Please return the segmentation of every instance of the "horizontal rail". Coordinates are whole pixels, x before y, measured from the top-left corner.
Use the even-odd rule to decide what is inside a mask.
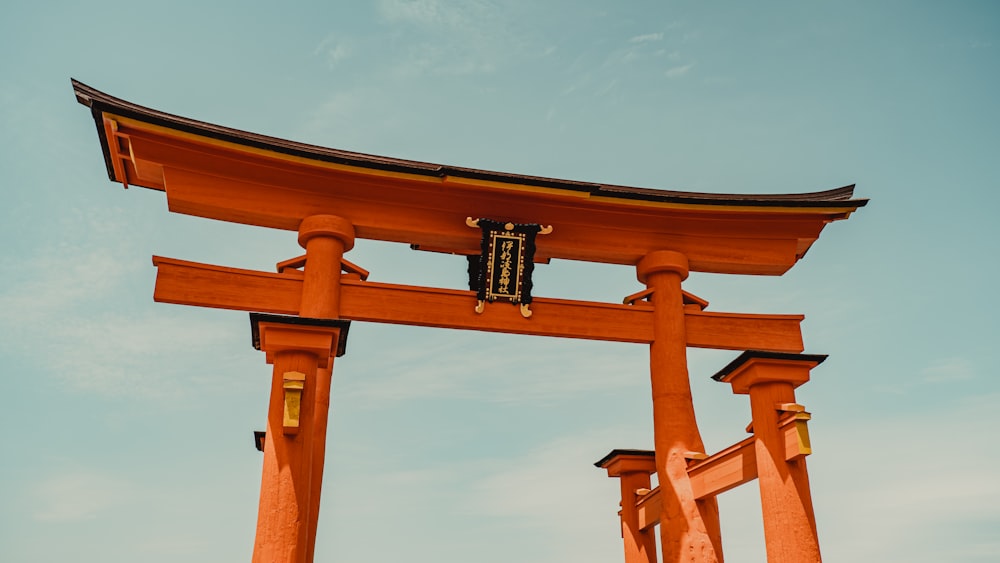
[[[659,523],[660,518],[662,511],[662,502],[660,498],[660,490],[657,486],[639,500],[636,505],[638,511],[639,529],[644,532]]]
[[[700,499],[715,496],[757,478],[757,467],[755,447],[756,438],[751,436],[738,443],[710,456],[704,460],[689,465],[687,472],[695,498]]]
[[[432,288],[364,281],[345,275],[341,285],[341,318],[348,320],[572,338],[640,343],[650,343],[653,339],[653,308],[594,302],[535,297],[531,306],[533,314],[529,319],[522,317],[517,308],[505,303],[488,304],[482,314],[475,313],[476,295],[473,291]],[[155,256],[152,263],[158,268],[154,297],[155,301],[186,305],[296,315],[300,310],[302,273],[290,269],[281,274],[211,265]],[[751,349],[796,352],[803,350],[800,328],[801,315],[764,315],[711,313],[689,310],[685,312],[688,346],[740,350]]]

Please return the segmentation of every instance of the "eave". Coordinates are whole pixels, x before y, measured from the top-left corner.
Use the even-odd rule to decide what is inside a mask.
[[[868,200],[852,199],[854,185],[813,193],[767,195],[711,194],[645,189],[520,175],[412,161],[326,148],[255,134],[168,114],[115,98],[74,80],[73,85],[78,100],[92,110],[110,180],[166,192],[169,210],[214,219],[295,231],[304,217],[319,213],[339,214],[354,223],[358,237],[405,243],[428,249],[465,254],[478,252],[479,232],[464,225],[467,216],[552,225],[555,232],[538,240],[537,261],[559,258],[633,265],[649,251],[667,249],[686,253],[693,271],[780,275],[805,254],[827,223],[846,218]]]

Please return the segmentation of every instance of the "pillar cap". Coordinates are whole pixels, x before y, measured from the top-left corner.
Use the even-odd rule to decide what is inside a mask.
[[[252,333],[252,344],[255,350],[261,350],[260,322],[289,325],[294,326],[336,328],[340,329],[336,350],[336,357],[342,357],[346,352],[347,338],[351,322],[346,320],[336,319],[325,319],[256,313],[249,313]]]
[[[679,252],[668,250],[657,250],[650,253],[640,259],[636,266],[637,270],[637,278],[642,283],[647,283],[647,277],[651,274],[664,271],[676,272],[680,277],[682,281],[688,277],[689,273],[689,262],[687,256]]]
[[[355,240],[355,231],[352,223],[342,217],[331,215],[312,215],[304,218],[300,224],[298,234],[298,243],[305,249],[308,240],[317,236],[329,236],[342,240],[345,252],[353,248]]]
[[[734,393],[749,393],[749,387],[757,383],[770,382],[787,382],[797,386],[808,381],[809,371],[827,359],[828,355],[788,353],[754,350],[747,350],[715,374],[711,379],[725,383],[732,383]]]
[[[609,476],[615,477],[625,473],[639,472],[651,474],[655,472],[655,451],[651,450],[623,449],[614,449],[601,459],[594,463],[595,467],[607,469]]]

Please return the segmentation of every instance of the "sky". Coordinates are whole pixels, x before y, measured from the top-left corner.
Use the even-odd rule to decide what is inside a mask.
[[[11,2],[0,19],[0,355],[1,360],[0,559],[5,562],[248,561],[252,548],[262,463],[251,433],[264,427],[270,369],[251,345],[247,313],[154,304],[151,254],[271,272],[275,263],[301,253],[293,234],[170,214],[162,193],[109,183],[90,112],[74,100],[69,78],[148,107],[226,126],[340,149],[499,171],[642,187],[724,193],[797,193],[857,184],[856,196],[872,200],[848,220],[830,224],[805,258],[781,278],[692,274],[684,286],[716,311],[802,314],[806,352],[831,355],[796,396],[812,414],[809,470],[821,546],[826,562],[992,562],[1000,560],[999,382],[991,373],[1000,331],[997,299],[1000,179],[1000,4],[988,1],[662,2],[386,0],[370,2],[157,1]],[[641,346],[353,323],[346,355],[336,363],[316,561],[604,563],[622,559],[617,516],[618,484],[591,465],[613,448],[652,448],[647,348]],[[691,349],[689,367],[697,416],[708,450],[718,451],[744,438],[749,402],[709,378],[739,353]],[[465,260],[361,240],[346,258],[371,271],[371,280],[459,288],[465,283]],[[614,302],[640,289],[633,268],[557,261],[535,268],[535,295]],[[720,495],[725,555],[729,563],[764,562],[763,533],[756,483]]]

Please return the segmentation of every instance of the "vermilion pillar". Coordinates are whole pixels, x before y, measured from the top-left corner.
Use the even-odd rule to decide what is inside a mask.
[[[352,224],[344,218],[330,215],[318,215],[305,218],[300,225],[298,239],[299,244],[306,250],[306,257],[300,315],[304,317],[335,319],[340,318],[340,286],[343,254],[353,248],[355,240],[355,232]],[[312,493],[308,531],[308,548],[306,561],[313,561],[320,506],[331,389],[333,362],[331,357],[329,366],[319,367],[316,377],[312,423],[314,435],[311,468]]]
[[[267,353],[268,362],[274,365],[271,400],[269,405],[267,435],[265,442],[260,506],[253,559],[254,563],[310,563],[313,559],[320,502],[333,360],[334,356],[342,354],[349,324],[339,320],[340,288],[343,254],[354,245],[354,229],[349,221],[329,214],[306,217],[300,225],[298,240],[306,251],[299,317],[252,316],[259,348]]]
[[[654,340],[650,348],[650,361],[656,467],[662,504],[660,527],[662,563],[706,563],[722,561],[721,533],[716,499],[695,500],[687,475],[687,452],[705,452],[697,426],[687,370],[685,321],[681,283],[689,273],[688,260],[683,254],[672,251],[653,251],[637,263],[637,277],[653,291],[650,299],[654,308]]]
[[[299,315],[303,317],[324,318],[338,318],[340,309],[340,283],[343,254],[354,246],[355,232],[351,223],[343,218],[330,215],[316,215],[305,218],[299,226],[298,242],[306,251],[306,260],[304,268],[304,281]]]
[[[625,557],[625,563],[657,563],[654,533],[652,529],[642,530],[640,524],[637,503],[640,497],[639,492],[643,491],[648,494],[650,487],[650,475],[656,471],[654,453],[646,450],[614,450],[594,465],[606,469],[609,477],[619,477],[621,493],[621,508],[620,515]]]
[[[805,458],[796,451],[789,451],[789,435],[782,427],[788,412],[801,409],[795,402],[794,389],[809,380],[810,370],[824,360],[827,356],[750,351],[743,354],[713,378],[732,384],[734,393],[750,395],[758,479],[762,506],[767,558],[768,563],[812,563],[821,561],[815,518],[812,504]]]
[[[305,563],[311,550],[309,528],[314,493],[312,474],[316,435],[313,420],[315,413],[317,368],[329,366],[331,357],[342,352],[349,324],[343,321],[251,314],[255,346],[266,353],[267,362],[274,366],[269,404],[257,528],[253,557],[254,563]]]

